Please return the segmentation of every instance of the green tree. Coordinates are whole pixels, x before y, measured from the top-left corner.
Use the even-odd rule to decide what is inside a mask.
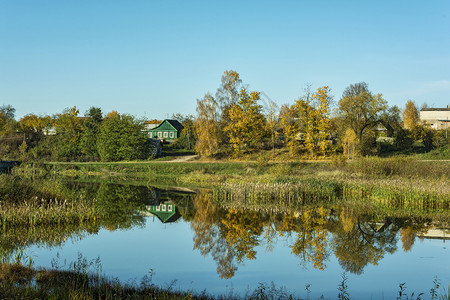
[[[101,108],[91,107],[85,114],[86,119],[84,120],[83,127],[83,132],[81,138],[81,145],[82,153],[90,157],[94,157],[94,158],[99,156],[98,152],[97,141],[100,126],[102,122],[103,118]]]
[[[4,105],[0,106],[0,113],[4,118],[9,119],[14,119],[15,115],[15,113],[16,109],[12,107],[12,106],[8,104],[9,105]]]
[[[174,147],[189,150],[194,150],[195,145],[197,138],[195,131],[194,124],[194,117],[191,115],[184,115],[177,113],[179,114],[175,114],[170,118],[177,120],[182,124],[184,128],[181,133],[179,138],[174,141]]]
[[[344,90],[343,95],[339,103],[339,110],[340,116],[343,120],[346,126],[352,128],[357,135],[360,141],[362,141],[364,133],[368,129],[374,128],[380,120],[380,116],[387,108],[387,102],[383,98],[381,94],[372,94],[368,89],[368,85],[364,82],[360,82],[349,86]]]
[[[99,132],[97,142],[97,150],[102,161],[116,161],[123,160],[144,159],[148,158],[150,149],[147,144],[145,135],[142,131],[142,122],[138,121],[132,116],[126,114],[110,113],[102,122],[99,128]]]
[[[6,137],[7,136],[11,136],[16,134],[16,129],[17,123],[14,118],[15,114],[15,109],[10,105],[3,105],[1,106],[0,107],[0,136]]]
[[[57,145],[56,149],[57,153],[57,157],[61,159],[74,159],[80,156],[81,152],[80,141],[81,137],[83,120],[78,117],[79,111],[74,105],[74,107],[65,109],[62,113],[57,115],[57,117],[55,121],[55,125],[57,134]]]
[[[262,138],[265,134],[265,120],[262,111],[262,107],[258,104],[258,100],[260,100],[260,92],[254,92],[248,93],[246,89],[241,89],[238,102],[232,106],[229,112],[230,122],[224,129],[228,136],[231,144],[233,146],[235,153],[239,153],[242,150],[243,146],[252,147],[256,146],[256,144],[262,141]]]

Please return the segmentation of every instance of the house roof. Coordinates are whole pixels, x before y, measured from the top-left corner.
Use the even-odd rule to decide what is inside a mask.
[[[422,111],[450,111],[450,108],[448,107],[446,108],[424,108],[420,110]]]
[[[176,120],[166,119],[165,120],[160,123],[162,124],[160,124],[154,128],[153,128],[150,130],[155,130],[161,127],[165,124],[169,124],[172,127],[177,130],[181,130],[185,128],[184,127],[179,121]]]

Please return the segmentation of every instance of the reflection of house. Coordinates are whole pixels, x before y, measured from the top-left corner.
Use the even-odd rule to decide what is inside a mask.
[[[431,228],[425,232],[419,233],[418,236],[420,238],[433,239],[437,239],[445,241],[450,239],[450,231],[445,229]]]
[[[166,141],[172,141],[176,139],[180,136],[181,132],[184,128],[182,124],[176,120],[171,120],[167,119],[162,122],[162,123],[155,127],[148,130],[148,137]]]
[[[448,105],[447,108],[425,108],[420,110],[420,119],[421,121],[425,121],[430,124],[431,128],[440,130],[441,129],[445,129],[450,128],[450,108]]]
[[[179,219],[180,215],[177,211],[176,207],[172,202],[168,201],[169,202],[162,202],[156,205],[147,205],[146,208],[146,212],[148,216],[155,216],[163,223],[169,223],[174,222]]]

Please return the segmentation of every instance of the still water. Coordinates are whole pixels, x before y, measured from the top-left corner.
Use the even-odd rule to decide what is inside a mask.
[[[284,289],[290,294],[300,297],[336,299],[343,275],[347,277],[348,292],[353,299],[393,299],[397,297],[400,283],[405,283],[407,294],[425,292],[427,299],[434,279],[438,278],[446,289],[450,279],[450,262],[448,218],[435,219],[419,216],[406,217],[390,216],[388,212],[381,215],[344,205],[314,206],[304,207],[299,210],[281,213],[250,211],[218,205],[209,192],[185,191],[175,188],[165,189],[150,187],[108,184],[103,186],[87,185],[90,193],[98,197],[106,194],[105,199],[100,199],[110,210],[112,220],[92,230],[67,230],[57,242],[49,243],[38,239],[28,244],[25,251],[32,258],[36,267],[49,267],[70,268],[80,255],[90,261],[101,260],[101,273],[125,282],[139,282],[144,275],[151,275],[152,282],[160,286],[200,292],[206,289],[208,294],[225,295],[233,294],[243,296],[250,294],[262,283]],[[118,220],[113,218],[118,214],[122,214]]]

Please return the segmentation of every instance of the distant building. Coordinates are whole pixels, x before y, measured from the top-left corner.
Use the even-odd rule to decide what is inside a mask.
[[[437,130],[450,128],[450,108],[448,105],[447,108],[425,108],[420,110],[420,120],[422,121],[426,121],[433,129],[437,129]]]
[[[171,142],[180,137],[181,133],[181,132],[184,128],[182,124],[179,121],[166,119],[157,126],[148,130],[148,137],[150,138],[162,140]]]
[[[163,122],[159,121],[160,120],[151,120],[149,121],[144,122],[144,130],[147,131],[148,131],[156,127]]]

